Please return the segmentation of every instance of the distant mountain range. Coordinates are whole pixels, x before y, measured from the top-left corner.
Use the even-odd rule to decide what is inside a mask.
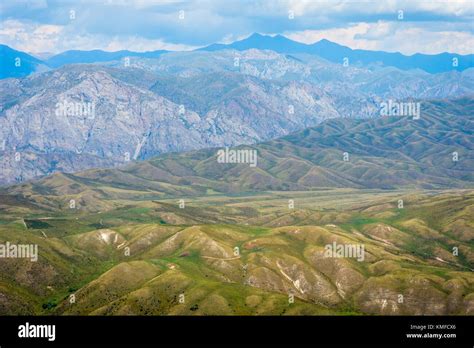
[[[8,78],[10,77],[17,78],[26,76],[34,72],[39,72],[49,70],[49,68],[47,64],[39,59],[34,57],[33,56],[23,52],[15,50],[5,45],[0,45],[0,79]]]
[[[0,79],[11,77],[15,78],[24,77],[36,72],[41,72],[60,67],[69,64],[88,64],[119,60],[128,57],[156,58],[169,51],[164,50],[160,50],[145,52],[136,52],[125,50],[113,52],[108,52],[100,50],[83,51],[79,50],[71,50],[52,56],[46,60],[42,60],[20,51],[15,50],[5,45],[0,45],[0,60],[2,63],[0,67]]]
[[[98,51],[86,52],[70,52],[51,58],[50,63],[59,65],[63,62],[82,61],[89,64],[68,64],[52,70],[30,55],[21,55],[19,67],[8,69],[24,77],[0,79],[0,185],[22,182],[57,172],[73,173],[91,168],[125,165],[128,161],[148,159],[166,153],[263,142],[316,126],[324,120],[335,118],[361,119],[381,117],[381,105],[390,101],[416,101],[422,104],[431,100],[470,98],[474,97],[474,69],[431,74],[420,70],[402,70],[394,67],[342,65],[309,53],[278,53],[273,50],[252,48],[242,51],[231,48],[216,51],[166,52],[158,51],[132,56],[126,51],[111,53]],[[253,35],[249,40],[272,42],[275,38]],[[13,59],[21,54],[4,46],[2,51]],[[93,115],[82,114],[82,106],[93,109]],[[74,106],[71,115],[64,112],[65,104]],[[31,69],[40,72],[26,77]]]
[[[251,49],[270,50],[284,54],[308,54],[320,57],[334,63],[343,64],[345,58],[349,65],[360,66],[372,65],[382,67],[395,67],[402,70],[420,69],[430,73],[437,73],[453,71],[463,71],[474,66],[474,54],[464,55],[444,53],[434,55],[418,54],[408,56],[398,53],[352,49],[327,40],[322,40],[310,45],[291,40],[281,35],[271,36],[255,33],[247,38],[230,44],[214,44],[198,49],[198,51],[217,51],[229,49],[243,51]],[[26,76],[34,72],[57,68],[67,64],[86,63],[99,63],[120,60],[126,57],[155,58],[170,52],[165,50],[159,50],[147,52],[136,52],[125,50],[113,52],[98,50],[85,51],[75,50],[66,51],[51,57],[43,61],[26,53],[15,50],[5,45],[0,45],[0,58],[3,63],[0,72],[0,78]],[[21,67],[15,66],[15,58],[21,58],[23,62]]]
[[[254,48],[259,49],[266,49],[285,54],[305,53],[319,56],[332,62],[343,64],[344,58],[347,58],[349,64],[360,65],[366,65],[371,64],[383,66],[392,66],[403,70],[420,69],[432,73],[437,73],[455,70],[460,71],[474,67],[474,54],[464,55],[445,53],[435,55],[417,54],[411,56],[407,56],[400,53],[392,53],[380,51],[356,50],[340,45],[324,39],[313,44],[309,45],[291,40],[281,35],[271,36],[267,36],[256,33],[243,40],[237,41],[230,44],[213,44],[200,50],[213,51],[225,49],[233,49],[241,51]],[[457,59],[457,65],[453,65],[453,59]]]
[[[124,164],[127,160],[146,159],[166,152],[180,152],[209,147],[259,143],[316,125],[325,119],[343,117],[352,119],[379,117],[381,102],[394,99],[414,98],[418,99],[451,98],[474,95],[473,69],[431,75],[420,71],[408,72],[392,68],[367,69],[341,66],[312,55],[302,54],[286,55],[254,49],[245,51],[228,50],[212,52],[202,51],[170,53],[154,58],[131,57],[129,67],[119,60],[100,64],[69,65],[22,79],[4,79],[0,81],[0,149],[5,145],[0,158],[0,184],[20,182],[59,171],[74,172],[94,167],[107,167]],[[57,112],[58,106],[63,102],[94,105],[94,118],[84,115],[68,116]],[[21,161],[15,161],[15,153],[22,153]],[[237,53],[240,59],[237,67],[233,62]]]
[[[75,50],[71,50],[53,56],[46,60],[45,63],[52,68],[60,67],[67,64],[86,63],[96,63],[108,61],[120,60],[126,57],[156,58],[169,51],[163,50],[145,52],[136,52],[124,50],[113,52],[108,52],[100,50],[85,51]]]

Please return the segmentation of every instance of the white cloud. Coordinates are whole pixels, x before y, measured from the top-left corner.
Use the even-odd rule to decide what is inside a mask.
[[[348,46],[354,49],[367,49],[371,50],[376,48],[376,41],[370,42],[367,40],[356,40],[354,36],[368,32],[370,25],[369,23],[358,23],[344,28],[340,28],[320,30],[309,30],[297,32],[288,32],[283,35],[293,40],[309,44],[325,39],[344,45]]]
[[[320,30],[310,30],[295,32],[286,32],[284,35],[293,40],[310,44],[325,39],[356,49],[378,50],[390,52],[400,52],[406,55],[411,55],[416,53],[435,54],[446,52],[465,54],[474,54],[474,35],[470,32],[440,29],[436,30],[419,27],[412,23],[408,24],[398,25],[398,23],[380,21],[376,23],[355,23],[343,28],[339,28]]]
[[[4,43],[16,49],[29,52],[54,52],[56,47],[64,27],[53,25],[43,25],[28,23],[24,23],[17,20],[8,20],[3,22],[0,31],[0,42]]]
[[[427,12],[435,14],[458,16],[468,16],[474,14],[474,6],[472,0],[423,0],[419,1],[413,0],[321,0],[288,0],[282,2],[286,4],[288,9],[294,10],[296,15],[325,14],[345,13],[352,14],[368,13],[375,14],[392,13],[396,14],[398,10],[402,10],[408,14],[418,12]]]
[[[167,43],[159,39],[153,40],[147,39],[137,36],[118,36],[110,37],[99,34],[79,34],[72,31],[68,31],[67,27],[56,25],[43,25],[32,23],[26,23],[15,20],[8,20],[3,22],[0,31],[0,42],[1,42],[15,49],[35,54],[47,52],[58,53],[68,50],[90,50],[99,48],[108,51],[129,50],[139,52],[157,50],[189,50],[196,47],[179,44]]]

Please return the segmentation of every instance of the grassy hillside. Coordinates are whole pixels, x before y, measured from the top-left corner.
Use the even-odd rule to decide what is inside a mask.
[[[177,200],[112,201],[116,208],[91,214],[87,210],[45,211],[15,202],[17,210],[12,210],[11,205],[1,204],[0,241],[39,244],[39,261],[3,259],[0,263],[0,314],[75,314],[194,315],[217,314],[231,315],[336,314],[410,314],[474,314],[474,224],[472,220],[474,205],[474,191],[389,191],[340,189],[309,192],[269,192],[252,195],[218,195],[187,198],[183,209]],[[325,257],[324,246],[334,243],[364,245],[365,259]],[[453,247],[458,248],[459,254],[453,255]],[[290,295],[295,297],[294,303],[288,301]],[[69,303],[72,293],[76,303]],[[287,206],[291,198],[294,208]],[[404,205],[398,209],[400,198]]]

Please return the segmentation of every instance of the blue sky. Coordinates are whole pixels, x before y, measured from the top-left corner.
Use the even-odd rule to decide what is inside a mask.
[[[229,42],[243,38],[254,32],[265,34],[282,34],[299,42],[313,43],[323,38],[355,48],[401,52],[405,54],[450,52],[465,54],[474,53],[474,0],[398,0],[343,1],[335,0],[206,0],[184,1],[148,0],[77,0],[73,1],[23,0],[2,0],[0,7],[0,42],[17,49],[33,53],[56,53],[71,49],[101,49],[112,51],[123,49],[145,51],[161,49],[178,50],[187,50],[217,42]]]

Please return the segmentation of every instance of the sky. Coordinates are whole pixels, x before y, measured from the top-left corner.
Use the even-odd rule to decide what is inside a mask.
[[[244,38],[255,32],[272,35],[281,34],[291,39],[306,43],[313,43],[323,38],[352,48],[398,52],[408,55],[417,53],[434,54],[445,52],[464,54],[474,54],[474,0],[359,0],[355,1],[327,0],[197,0],[193,1],[141,0],[0,0],[0,42],[16,49],[34,54],[57,53],[73,49],[83,50],[100,49],[108,51],[127,49],[132,51],[173,50],[189,50],[218,42],[227,43]]]

